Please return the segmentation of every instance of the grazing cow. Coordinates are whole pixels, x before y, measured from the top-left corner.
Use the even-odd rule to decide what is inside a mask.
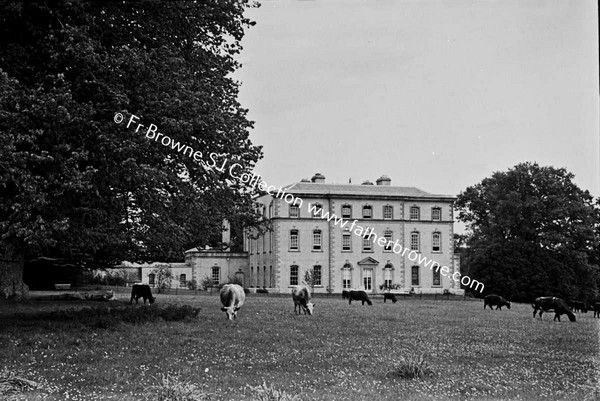
[[[535,319],[536,312],[540,311],[539,312],[539,316],[541,320],[542,318],[543,312],[552,311],[556,312],[555,313],[554,321],[558,319],[560,323],[560,315],[566,314],[571,322],[576,322],[576,317],[574,313],[570,310],[568,304],[563,300],[559,298],[555,297],[539,297],[535,299],[535,303],[531,306],[534,308],[533,316]]]
[[[493,310],[492,306],[496,306],[496,310],[500,309],[501,311],[502,306],[506,306],[509,310],[511,307],[511,303],[502,297],[500,296],[491,294],[484,297],[484,310],[488,304],[490,309]]]
[[[594,312],[594,318],[599,317],[600,319],[600,302],[594,302],[590,304],[590,310],[593,310]]]
[[[349,297],[349,291],[345,290],[343,290],[342,293],[342,299],[348,299]]]
[[[305,286],[300,286],[292,288],[292,296],[294,303],[294,310],[298,315],[302,310],[306,315],[307,311],[310,316],[314,313],[314,304],[311,300],[311,295],[309,289]]]
[[[132,303],[135,298],[137,304],[139,298],[143,298],[144,304],[145,304],[147,299],[149,300],[149,304],[153,304],[156,298],[152,296],[151,288],[147,285],[143,284],[135,284],[132,286],[132,290],[130,304]]]
[[[236,284],[225,284],[222,288],[220,292],[220,299],[223,306],[220,309],[226,313],[229,320],[237,319],[237,313],[239,309],[243,306],[245,299],[245,294],[244,290],[240,285]]]
[[[398,302],[394,294],[390,293],[384,293],[384,303],[386,303],[386,300],[389,299],[394,303]]]
[[[372,305],[372,303],[369,298],[366,292],[364,291],[350,291],[349,294],[349,304],[351,304],[352,300],[361,301],[363,306],[365,302],[367,302],[368,305]]]
[[[572,302],[568,302],[569,307],[571,308],[573,312],[576,312],[587,313],[588,309],[588,306],[586,302],[580,301],[570,301]]]

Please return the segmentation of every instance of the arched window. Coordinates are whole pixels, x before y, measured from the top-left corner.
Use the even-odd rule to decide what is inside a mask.
[[[299,231],[297,230],[291,230],[290,233],[289,249],[295,251],[299,250]]]
[[[345,264],[342,269],[342,288],[346,290],[352,288],[352,269],[350,264]]]
[[[393,206],[391,205],[384,205],[383,208],[383,218],[386,219],[393,219]]]
[[[220,281],[220,267],[216,266],[213,266],[211,272],[211,277],[213,284],[218,285]]]
[[[420,208],[416,206],[412,206],[411,208],[410,206],[410,220],[420,220]]]
[[[419,266],[415,266],[412,266],[411,271],[412,269],[411,282],[413,286],[417,286],[421,285],[418,283],[420,282],[419,277]]]
[[[384,273],[384,284],[385,288],[389,289],[391,288],[393,279],[392,278],[393,267],[390,263],[386,264],[383,271]]]
[[[351,218],[352,216],[352,206],[348,204],[344,204],[342,207],[342,217],[345,218]]]
[[[439,232],[433,232],[432,235],[432,252],[441,252],[441,233]]]
[[[420,250],[420,236],[419,232],[412,232],[411,235],[411,250],[418,251]]]
[[[299,267],[296,265],[292,265],[290,268],[290,285],[298,285]]]

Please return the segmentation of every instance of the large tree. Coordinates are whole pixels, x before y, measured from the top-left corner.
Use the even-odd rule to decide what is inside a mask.
[[[459,195],[456,205],[459,211],[459,219],[467,224],[469,232],[467,247],[461,255],[461,264],[466,274],[484,283],[487,292],[500,294],[515,300],[530,300],[538,296],[551,295],[574,299],[592,299],[597,293],[597,261],[594,255],[598,249],[598,209],[594,207],[593,198],[588,191],[581,190],[573,181],[574,176],[562,168],[542,167],[535,163],[522,163],[504,172],[497,172],[477,185],[469,187]]]
[[[0,256],[6,259],[32,259],[41,256],[67,258],[83,266],[103,266],[123,259],[143,261],[180,259],[184,249],[209,242],[213,232],[220,231],[223,218],[235,215],[250,223],[254,220],[250,189],[224,171],[206,169],[195,159],[146,138],[141,130],[126,127],[129,116],[134,113],[146,127],[154,123],[164,135],[202,152],[205,163],[212,152],[220,155],[218,162],[239,163],[236,173],[250,172],[263,153],[248,140],[252,123],[237,100],[239,84],[230,75],[241,65],[234,59],[241,49],[240,41],[246,28],[254,24],[242,15],[248,3],[238,0],[161,2],[147,1],[104,2],[80,1],[0,1],[0,187]],[[127,120],[118,126],[113,119],[120,112]]]

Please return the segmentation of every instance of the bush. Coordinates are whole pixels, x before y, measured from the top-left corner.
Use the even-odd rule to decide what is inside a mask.
[[[256,293],[263,293],[268,294],[268,290],[265,288],[258,288],[256,291]]]
[[[263,384],[259,386],[253,386],[247,385],[253,393],[255,397],[254,399],[258,401],[297,401],[301,400],[299,395],[292,395],[282,390],[276,390],[274,387],[268,386],[264,381]]]
[[[187,285],[188,289],[192,290],[196,290],[198,288],[198,284],[196,280],[190,280],[192,281],[187,281]]]
[[[196,385],[188,381],[183,381],[168,374],[157,378],[158,384],[149,387],[145,389],[145,394],[144,399],[150,401],[199,401],[210,400],[212,399],[210,394],[198,389]]]
[[[429,365],[425,360],[424,355],[417,358],[413,357],[406,358],[401,356],[399,363],[395,365],[393,370],[389,375],[393,377],[398,377],[404,379],[419,379],[432,376],[435,374]]]

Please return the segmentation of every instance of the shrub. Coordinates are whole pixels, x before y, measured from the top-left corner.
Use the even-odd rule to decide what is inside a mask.
[[[198,284],[196,280],[194,279],[195,280],[187,281],[187,285],[188,289],[192,290],[196,290],[198,288]]]
[[[268,290],[265,288],[258,288],[256,291],[256,293],[263,293],[268,294]]]
[[[198,389],[197,385],[188,381],[181,380],[168,374],[155,379],[159,383],[145,389],[144,399],[150,401],[198,401],[211,400],[211,394],[210,394]]]
[[[433,376],[434,372],[426,361],[423,354],[419,358],[411,357],[407,358],[401,357],[399,362],[395,365],[393,370],[390,374],[390,376],[405,379],[421,379],[427,377]]]
[[[298,395],[292,395],[282,390],[277,390],[273,387],[267,385],[264,381],[263,384],[259,386],[254,386],[246,385],[249,387],[257,401],[298,401],[302,398]]]

